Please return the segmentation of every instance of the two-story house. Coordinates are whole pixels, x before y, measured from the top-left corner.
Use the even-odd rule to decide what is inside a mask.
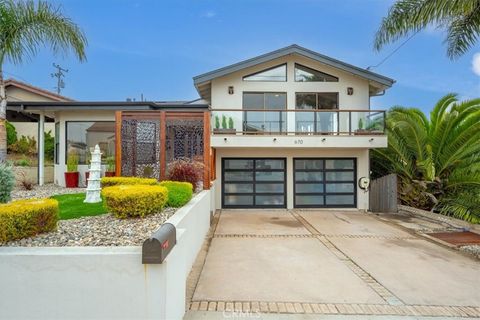
[[[36,102],[10,103],[10,109],[47,115],[56,119],[56,149],[55,182],[64,185],[63,174],[68,153],[74,151],[80,154],[80,173],[87,171],[86,159],[90,148],[99,143],[105,156],[115,156],[117,175],[151,176],[165,180],[170,162],[183,156],[204,163],[203,187],[214,189],[214,209],[225,208],[349,208],[368,209],[368,190],[363,184],[369,177],[369,149],[387,147],[387,138],[385,134],[385,111],[370,110],[370,97],[382,94],[395,83],[392,79],[337,60],[295,45],[290,46],[194,77],[194,83],[201,99],[193,101],[158,102]]]
[[[194,82],[199,94],[211,107],[213,129],[210,143],[215,152],[216,188],[217,208],[274,208],[351,207],[368,210],[368,194],[358,186],[359,178],[369,178],[369,148],[387,147],[387,138],[384,134],[384,112],[370,110],[370,97],[384,93],[393,84],[394,80],[311,51],[296,45],[287,47],[195,77]]]

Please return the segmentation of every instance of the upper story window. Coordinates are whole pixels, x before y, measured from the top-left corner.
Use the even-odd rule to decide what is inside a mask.
[[[338,82],[339,79],[336,77],[320,71],[304,66],[299,64],[295,64],[295,81],[298,82]]]
[[[243,92],[243,108],[247,110],[281,110],[286,109],[286,93],[256,92]]]
[[[338,109],[338,92],[323,92],[321,93],[296,93],[296,109],[312,110],[319,109]]]
[[[245,81],[255,81],[276,82],[283,82],[287,81],[287,66],[286,64],[282,64],[274,67],[257,72],[243,77],[244,82]]]

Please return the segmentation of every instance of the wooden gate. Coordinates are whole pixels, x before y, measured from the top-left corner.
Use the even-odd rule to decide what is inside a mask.
[[[390,174],[371,181],[369,195],[369,199],[370,211],[375,212],[383,212],[394,213],[398,212],[397,182],[397,176],[394,174]]]

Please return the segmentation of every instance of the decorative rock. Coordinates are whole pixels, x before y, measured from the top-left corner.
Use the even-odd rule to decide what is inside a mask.
[[[56,231],[39,235],[34,237],[9,242],[0,246],[21,246],[25,247],[64,246],[141,246],[144,240],[150,236],[155,231],[171,216],[175,213],[175,208],[165,208],[162,212],[145,217],[141,219],[118,219],[110,214],[59,221]]]

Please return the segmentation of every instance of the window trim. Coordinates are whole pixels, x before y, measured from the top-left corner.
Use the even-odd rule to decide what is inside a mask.
[[[339,78],[335,76],[319,70],[297,63],[295,63],[294,66],[294,82],[339,82]],[[298,81],[296,77],[296,72],[297,66],[299,66],[313,71],[321,73],[334,78],[337,80],[335,81]]]
[[[278,65],[277,65],[249,74],[242,76],[242,81],[253,82],[288,82],[288,65],[287,63],[283,63]],[[278,81],[264,80],[246,80],[245,78],[264,72],[272,70],[281,66],[285,66],[285,80]]]
[[[89,120],[91,121],[85,120],[75,120],[69,121],[71,120],[67,120],[63,123],[65,123],[65,162],[64,164],[66,165],[67,164],[68,152],[68,123],[73,123],[92,122],[113,122],[115,125],[116,121],[114,120]],[[81,164],[80,163],[77,165],[87,165],[87,163]],[[102,162],[101,164],[103,165],[106,163]],[[115,153],[115,157],[117,156]],[[116,136],[115,139],[117,138]]]

